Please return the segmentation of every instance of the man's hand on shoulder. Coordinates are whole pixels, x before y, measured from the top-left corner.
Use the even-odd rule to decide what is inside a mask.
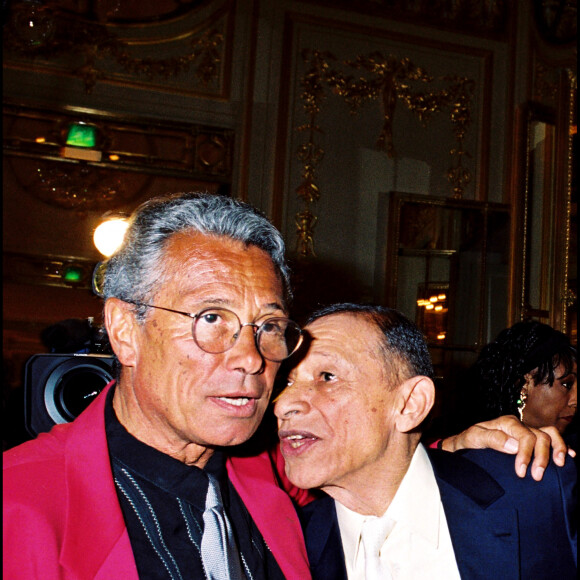
[[[576,455],[574,451],[568,448],[563,439],[555,427],[545,427],[538,429],[527,427],[513,415],[507,415],[496,419],[475,424],[457,435],[444,439],[441,446],[444,450],[453,452],[462,449],[475,449],[490,448],[505,453],[516,455],[515,464],[516,474],[523,478],[532,459],[531,472],[533,479],[540,481],[548,464],[551,454],[555,465],[563,466],[566,459],[566,453],[572,457]]]

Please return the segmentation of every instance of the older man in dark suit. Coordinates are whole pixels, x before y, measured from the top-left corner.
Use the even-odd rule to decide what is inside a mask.
[[[421,426],[435,401],[431,362],[424,339],[418,329],[400,313],[387,308],[346,304],[331,307],[314,315],[307,326],[311,338],[308,353],[289,373],[287,386],[275,403],[287,476],[299,487],[323,489],[323,497],[304,508],[303,524],[313,578],[325,579],[410,579],[497,578],[558,579],[576,578],[576,539],[572,499],[576,473],[572,460],[562,468],[549,465],[540,484],[530,477],[518,478],[513,471],[513,460],[492,450],[468,451],[453,454],[424,448],[420,443]]]

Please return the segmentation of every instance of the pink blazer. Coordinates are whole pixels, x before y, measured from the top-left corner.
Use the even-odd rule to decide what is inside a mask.
[[[138,580],[136,566],[112,477],[104,426],[104,401],[110,386],[72,423],[56,426],[50,432],[3,453],[3,571],[5,579],[109,579]],[[227,467],[231,479],[288,580],[302,580],[311,578],[303,538],[298,518],[289,496],[278,486],[269,455],[265,453],[261,456],[228,460]],[[297,497],[305,501],[305,495]]]

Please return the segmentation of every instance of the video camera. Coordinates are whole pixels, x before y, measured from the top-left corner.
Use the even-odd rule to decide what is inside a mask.
[[[39,433],[49,431],[56,423],[66,423],[75,419],[115,376],[114,363],[116,359],[112,352],[105,329],[93,326],[93,319],[70,319],[47,328],[41,335],[43,342],[51,349],[51,353],[34,355],[26,362],[24,380],[25,428],[35,438]]]

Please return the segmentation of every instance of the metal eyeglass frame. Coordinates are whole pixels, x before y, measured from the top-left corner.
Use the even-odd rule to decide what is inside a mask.
[[[254,337],[256,347],[261,356],[272,362],[281,362],[294,354],[300,346],[303,340],[303,335],[302,330],[296,322],[286,317],[272,317],[265,320],[260,324],[248,322],[242,323],[236,313],[228,309],[220,307],[208,307],[195,314],[187,312],[150,304],[138,301],[125,300],[123,301],[137,306],[157,309],[185,316],[193,320],[192,325],[192,336],[194,341],[199,348],[209,354],[221,354],[231,349],[236,343],[242,328],[248,326],[255,328]],[[208,350],[200,345],[197,339],[195,330],[197,322],[204,313],[215,310],[228,312],[233,315],[238,322],[239,327],[238,331],[234,334],[234,341],[225,350],[213,351]],[[270,358],[263,353],[260,344],[261,329],[269,322],[281,320],[290,323],[299,331],[299,337],[293,350],[282,359],[274,359]]]

